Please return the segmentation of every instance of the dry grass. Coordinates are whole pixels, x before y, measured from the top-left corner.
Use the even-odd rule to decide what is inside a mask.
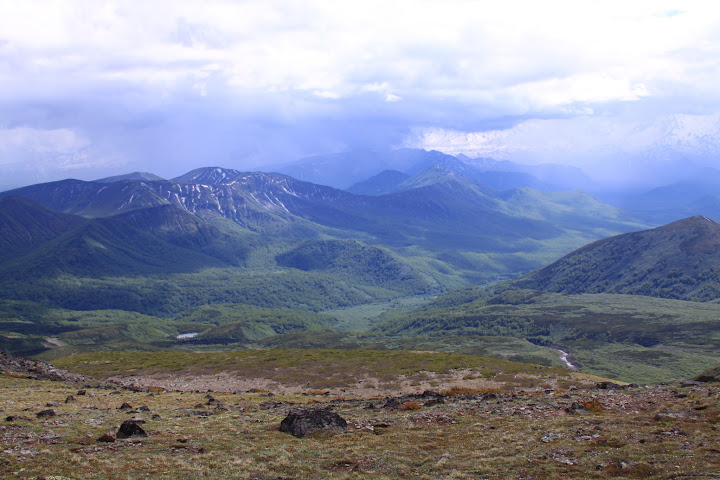
[[[78,387],[52,382],[0,377],[0,452],[0,478],[35,479],[39,476],[60,476],[71,479],[197,478],[202,479],[248,478],[264,480],[321,478],[424,479],[496,479],[713,478],[720,469],[720,440],[717,436],[720,388],[707,386],[681,389],[675,386],[627,391],[588,391],[583,389],[555,392],[497,392],[497,399],[481,399],[478,392],[445,397],[445,403],[417,409],[383,409],[384,398],[336,398],[323,395],[270,395],[266,393],[211,393],[215,400],[211,404],[205,392],[140,392],[87,389],[87,395],[77,396]],[[346,434],[298,439],[277,430],[287,412],[311,402],[317,407],[329,407],[348,420],[350,431]],[[94,441],[103,433],[116,431],[122,421],[133,416],[146,420],[147,438],[121,440],[106,444]],[[602,415],[569,415],[564,412],[569,405],[592,397],[603,405]],[[41,419],[34,416],[51,401],[58,402],[56,417]],[[150,411],[133,413],[118,409],[125,401],[134,407],[147,406]],[[659,422],[653,418],[660,409],[678,413]],[[75,394],[76,402],[64,403],[66,396]],[[4,421],[9,415],[29,418]]]
[[[482,395],[489,394],[496,394],[505,391],[498,388],[476,388],[460,386],[454,386],[450,388],[439,392],[441,395],[450,396]]]

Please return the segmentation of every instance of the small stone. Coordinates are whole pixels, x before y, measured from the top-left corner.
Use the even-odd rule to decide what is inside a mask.
[[[690,380],[686,380],[681,382],[681,386],[684,387],[697,386],[702,385],[705,383],[703,382]]]
[[[96,439],[97,442],[111,443],[116,441],[116,436],[110,433],[106,433]]]
[[[118,409],[123,410],[132,410],[133,408],[129,403],[125,402],[119,407],[118,408]]]
[[[592,413],[583,406],[576,402],[573,402],[571,406],[566,409],[566,412],[570,414],[585,415],[590,415],[588,414]]]
[[[50,401],[46,403],[47,408],[48,407],[57,407],[59,406],[58,402],[52,401]]]
[[[69,395],[65,400],[65,403],[69,403],[77,401],[73,395]]]
[[[83,395],[86,395],[86,390],[80,390],[75,394],[79,396]]]
[[[39,412],[36,414],[37,418],[44,418],[56,416],[56,412],[55,411],[51,409],[47,409]]]
[[[13,415],[9,416],[5,419],[8,422],[12,422],[20,420],[30,420],[28,417]]]

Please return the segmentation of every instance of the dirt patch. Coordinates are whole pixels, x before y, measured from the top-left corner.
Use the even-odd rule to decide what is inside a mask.
[[[366,397],[415,393],[431,390],[449,390],[455,388],[465,388],[477,390],[505,390],[522,389],[531,390],[556,386],[556,382],[543,377],[543,386],[533,387],[532,382],[510,382],[509,376],[501,381],[484,378],[473,370],[463,369],[446,373],[424,372],[410,376],[400,376],[390,381],[368,376],[355,382],[323,389],[331,395]],[[281,382],[268,378],[249,378],[230,373],[220,373],[203,375],[171,374],[153,374],[124,377],[114,376],[109,380],[126,386],[146,388],[157,387],[173,391],[186,391],[243,392],[255,390],[264,390],[278,394],[298,394],[314,390],[317,386],[301,382],[293,383]],[[578,378],[574,381],[579,385],[592,385],[594,381]],[[528,375],[518,375],[523,381],[536,378]]]

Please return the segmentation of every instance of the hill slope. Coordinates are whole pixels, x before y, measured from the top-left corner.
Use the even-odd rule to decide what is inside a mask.
[[[699,301],[715,300],[720,297],[720,224],[703,216],[697,216],[675,222],[655,229],[625,234],[595,242],[569,254],[545,268],[535,271],[512,283],[514,287],[565,293],[620,293]]]
[[[28,251],[69,231],[85,222],[82,218],[72,215],[64,214],[50,210],[39,204],[19,196],[12,196],[0,200],[0,261],[24,251]]]

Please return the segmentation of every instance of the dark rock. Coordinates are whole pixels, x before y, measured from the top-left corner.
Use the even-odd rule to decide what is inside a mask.
[[[44,418],[56,416],[56,412],[55,411],[51,409],[47,409],[39,412],[36,414],[37,418]]]
[[[132,410],[133,408],[129,403],[125,402],[119,407],[118,408],[118,409],[123,410]]]
[[[596,384],[595,389],[619,390],[623,390],[636,387],[638,386],[634,384],[622,385],[607,381],[603,381],[605,382],[600,382]]]
[[[149,436],[140,426],[141,421],[132,419],[130,420],[125,420],[119,428],[117,434],[117,438],[145,437]]]
[[[59,406],[58,402],[52,401],[50,401],[46,403],[47,408],[48,407],[57,407]]]
[[[7,419],[4,419],[8,422],[12,422],[20,420],[30,420],[30,418],[23,416],[12,415],[5,418]]]
[[[75,394],[79,396],[86,395],[86,390],[80,390]]]
[[[65,403],[70,403],[76,401],[75,397],[73,395],[69,395],[65,400]]]
[[[282,432],[290,433],[295,436],[300,438],[320,430],[335,430],[343,432],[348,432],[347,421],[337,414],[328,410],[320,409],[305,409],[291,412],[281,423],[280,428]]]
[[[96,443],[97,442],[111,443],[116,441],[116,436],[110,433],[106,433],[96,439]]]

